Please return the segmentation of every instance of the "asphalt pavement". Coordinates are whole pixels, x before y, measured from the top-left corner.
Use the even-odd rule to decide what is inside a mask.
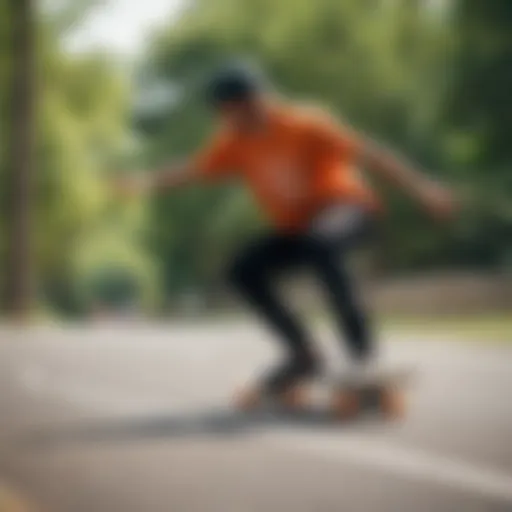
[[[12,482],[42,512],[388,512],[394,511],[417,512],[512,512],[512,343],[466,342],[420,332],[413,334],[387,333],[382,342],[382,360],[388,367],[410,367],[416,370],[407,419],[398,423],[367,418],[343,424],[321,414],[288,416],[265,413],[242,415],[229,407],[233,391],[256,375],[277,357],[276,348],[263,328],[250,324],[214,324],[158,326],[129,325],[36,328],[22,331],[0,329],[0,481]],[[318,333],[325,353],[334,366],[343,365],[333,332]]]

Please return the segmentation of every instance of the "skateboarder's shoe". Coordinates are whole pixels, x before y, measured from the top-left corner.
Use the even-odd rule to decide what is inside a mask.
[[[362,361],[353,361],[346,370],[346,380],[359,385],[363,385],[366,383],[375,382],[379,377],[382,372],[380,370],[376,361],[372,359],[368,360]]]
[[[405,417],[407,410],[406,396],[404,390],[391,386],[383,389],[380,398],[380,409],[385,416],[391,419],[402,419]]]
[[[288,409],[297,409],[308,406],[309,400],[309,391],[308,387],[314,376],[320,372],[321,365],[319,359],[312,353],[298,357],[292,358],[272,369],[254,386],[238,393],[235,397],[235,406],[243,410],[251,410],[267,404],[271,404]]]

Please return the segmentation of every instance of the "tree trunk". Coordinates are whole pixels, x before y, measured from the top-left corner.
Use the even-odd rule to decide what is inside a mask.
[[[7,228],[7,255],[5,279],[5,309],[13,318],[22,319],[27,317],[31,308],[33,285],[31,234],[32,193],[34,172],[33,161],[35,124],[34,118],[35,70],[35,16],[33,0],[10,0],[11,24],[11,40],[12,62],[10,92],[10,105],[11,111],[9,131],[10,136],[7,166],[7,189],[8,195]]]

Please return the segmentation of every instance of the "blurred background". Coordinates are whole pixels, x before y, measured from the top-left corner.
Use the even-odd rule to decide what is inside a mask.
[[[175,512],[317,511],[506,512],[512,504],[512,408],[512,97],[512,0],[0,0],[0,512]],[[251,59],[265,70],[280,94],[297,100],[320,103],[364,132],[396,148],[454,189],[461,211],[450,225],[435,224],[413,203],[383,183],[374,183],[389,204],[372,251],[355,255],[354,261],[375,316],[383,361],[419,369],[406,420],[395,425],[366,422],[341,426],[324,415],[281,419],[269,416],[242,418],[228,407],[235,387],[251,380],[275,360],[278,346],[254,319],[244,315],[223,284],[224,264],[234,251],[264,225],[247,192],[239,186],[197,187],[152,198],[121,199],[112,192],[112,179],[120,174],[144,171],[194,151],[208,137],[214,122],[199,93],[204,79],[217,64],[234,55]],[[338,361],[340,336],[326,330],[322,302],[306,276],[298,276],[286,286],[290,302],[309,314],[322,349]]]
[[[122,308],[159,316],[183,313],[182,309],[208,312],[223,306],[222,270],[226,257],[261,224],[257,212],[243,190],[235,187],[199,188],[149,200],[118,201],[109,187],[109,179],[118,171],[144,170],[194,151],[210,133],[212,121],[198,90],[210,70],[228,57],[243,55],[255,61],[267,72],[282,95],[322,103],[360,129],[396,147],[454,187],[462,202],[462,213],[452,226],[439,228],[405,198],[377,183],[390,204],[375,251],[364,273],[371,279],[380,310],[392,313],[498,313],[510,307],[510,271],[512,263],[512,143],[509,126],[512,119],[511,34],[512,10],[508,0],[317,0],[248,1],[226,0],[151,0],[140,4],[126,0],[45,0],[22,7],[22,2],[2,2],[0,99],[3,111],[0,162],[2,184],[1,278],[3,282],[5,312],[33,307],[41,317],[85,317],[101,310]]]

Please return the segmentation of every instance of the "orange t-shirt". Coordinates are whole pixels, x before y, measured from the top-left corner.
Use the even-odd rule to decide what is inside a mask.
[[[267,127],[258,132],[242,134],[220,131],[209,146],[197,156],[195,164],[202,176],[209,179],[217,179],[235,175],[243,178],[255,195],[257,200],[278,229],[296,231],[305,227],[320,209],[335,202],[357,203],[369,208],[375,207],[376,200],[372,192],[361,178],[356,168],[357,159],[360,149],[358,140],[323,113],[300,107],[271,106]]]

